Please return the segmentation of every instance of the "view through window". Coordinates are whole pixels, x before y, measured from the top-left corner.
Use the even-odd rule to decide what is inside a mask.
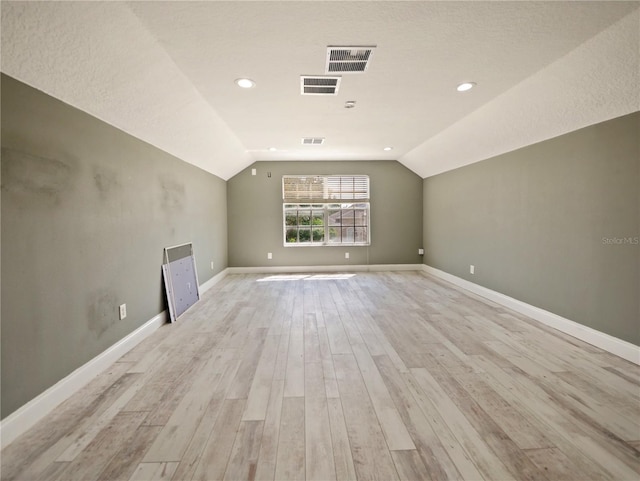
[[[359,245],[370,245],[370,200],[369,177],[365,175],[330,175],[326,176],[304,175],[284,175],[283,180],[283,224],[284,246]]]

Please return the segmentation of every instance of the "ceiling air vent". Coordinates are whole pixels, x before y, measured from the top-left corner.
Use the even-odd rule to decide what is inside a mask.
[[[340,76],[301,76],[301,95],[337,95],[340,84],[341,78]]]
[[[303,137],[301,143],[304,145],[320,145],[324,144],[325,138],[319,137]]]
[[[375,46],[327,46],[326,73],[362,73],[366,71],[375,49]]]

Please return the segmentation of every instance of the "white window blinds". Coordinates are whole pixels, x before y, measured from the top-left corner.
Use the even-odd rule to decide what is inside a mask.
[[[338,200],[353,200],[368,201],[370,197],[369,186],[369,177],[365,175],[346,175],[312,176],[285,175],[283,178],[283,201],[294,201],[298,202],[303,201],[316,202]]]

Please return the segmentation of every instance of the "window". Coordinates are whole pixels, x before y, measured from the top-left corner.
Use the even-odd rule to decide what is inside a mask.
[[[362,245],[370,245],[370,231],[369,176],[363,175],[337,176],[298,176],[288,175],[283,177],[283,233],[285,246]]]

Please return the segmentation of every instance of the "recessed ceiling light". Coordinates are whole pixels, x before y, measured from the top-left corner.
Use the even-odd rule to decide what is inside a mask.
[[[466,82],[462,83],[457,86],[457,91],[462,92],[467,91],[471,89],[476,86],[476,83],[474,82]]]
[[[277,151],[277,148],[273,147],[270,147],[268,150],[272,152],[273,152]]]
[[[235,80],[235,82],[239,87],[247,89],[255,86],[255,82],[253,80],[246,78],[240,78]]]
[[[384,147],[383,150],[386,151],[390,151],[394,148],[390,147]]]

